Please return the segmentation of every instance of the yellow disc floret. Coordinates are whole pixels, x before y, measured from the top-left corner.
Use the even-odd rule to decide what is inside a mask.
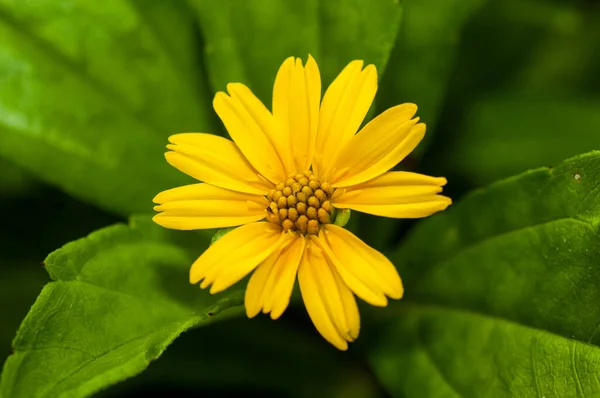
[[[333,189],[329,183],[321,183],[316,175],[309,169],[302,173],[290,174],[287,180],[279,184],[269,192],[268,198],[270,202],[267,212],[267,219],[282,226],[284,231],[295,231],[304,235],[309,234],[317,235],[322,225],[333,222],[333,208],[330,201]]]

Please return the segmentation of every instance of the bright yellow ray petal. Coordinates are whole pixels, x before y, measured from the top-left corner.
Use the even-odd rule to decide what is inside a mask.
[[[192,264],[190,271],[190,282],[194,284],[202,281],[201,288],[205,288],[212,284],[211,293],[222,291],[235,283],[249,273],[275,250],[279,247],[283,238],[283,234],[279,226],[269,222],[257,222],[244,225],[228,233],[213,244]]]
[[[290,120],[290,110],[291,88],[292,75],[295,67],[295,57],[288,57],[282,64],[279,69],[274,82],[272,103],[273,111],[273,115],[280,129],[279,134],[274,142],[281,157],[287,173],[294,171],[294,162],[291,145],[290,128],[289,130]]]
[[[417,108],[415,104],[404,104],[389,109],[368,123],[358,134],[351,138],[347,145],[342,149],[332,169],[332,177],[330,181],[334,187],[342,187],[359,184],[383,174],[402,160],[411,152],[424,136],[425,130],[425,124],[417,124],[418,118],[411,119],[416,112]]]
[[[306,240],[303,236],[299,236],[290,244],[289,244],[276,261],[275,266],[271,273],[278,275],[273,289],[270,293],[269,300],[265,300],[264,306],[264,310],[270,313],[271,319],[276,320],[281,316],[289,304],[300,261],[305,249]]]
[[[427,217],[437,212],[445,210],[452,202],[450,198],[439,195],[434,196],[420,197],[415,199],[414,203],[407,204],[387,205],[358,205],[348,206],[348,208],[364,213],[385,217],[408,219]]]
[[[318,237],[311,236],[312,242],[316,243],[323,251],[328,260],[334,265],[336,270],[344,282],[353,293],[371,305],[380,306],[387,306],[387,300],[377,276],[368,273],[362,268],[360,262],[356,262],[341,253],[334,252],[330,246],[322,229]]]
[[[275,184],[285,179],[286,171],[272,140],[277,134],[277,125],[272,115],[245,85],[238,83],[230,83],[227,87],[230,96],[223,92],[218,92],[213,101],[213,106],[233,140],[250,163],[265,177]]]
[[[316,278],[320,294],[331,319],[339,334],[347,341],[352,341],[350,334],[350,328],[346,318],[342,300],[334,274],[327,259],[323,255],[320,249],[313,244],[310,249],[310,255],[309,260],[313,268],[313,273]]]
[[[221,188],[208,184],[201,183],[184,186],[161,192],[154,198],[154,202],[160,204],[153,209],[159,212],[153,219],[156,223],[164,227],[183,230],[230,227],[257,221],[265,217],[265,210],[269,203],[264,196],[237,192]]]
[[[257,268],[252,275],[248,283],[245,293],[245,304],[247,316],[251,318],[257,315],[262,309],[264,305],[264,298],[273,287],[274,280],[273,275],[273,271],[276,261],[284,250],[296,237],[292,234],[285,234],[282,242],[279,248],[271,253]]]
[[[275,81],[273,97],[273,113],[281,129],[286,133],[289,146],[286,151],[292,162],[285,162],[288,172],[307,170],[312,161],[318,125],[321,84],[319,71],[315,60],[309,55],[305,68],[300,59],[291,57],[284,62],[279,71]]]
[[[324,235],[332,251],[344,266],[348,268],[360,278],[374,281],[379,289],[390,298],[399,299],[403,296],[403,289],[401,279],[394,265],[382,254],[369,246],[349,231],[341,227],[331,224],[325,225]]]
[[[389,172],[364,183],[338,190],[332,199],[333,206],[337,208],[348,208],[358,211],[381,216],[397,218],[419,218],[428,216],[438,211],[444,210],[452,203],[450,198],[436,194],[442,191],[442,186],[446,184],[446,178],[439,178],[408,172]]]
[[[354,294],[350,290],[343,281],[333,266],[330,265],[335,278],[336,283],[339,290],[345,313],[346,320],[349,327],[349,341],[353,341],[358,337],[360,329],[360,317],[358,308]]]
[[[359,128],[371,105],[377,90],[377,73],[374,65],[368,65],[362,72],[363,61],[353,61],[345,68],[329,87],[324,95],[320,110],[320,114],[315,153],[316,159],[322,164],[317,164],[317,168],[326,179],[337,154],[342,147],[349,141]]]
[[[268,313],[270,310],[271,297],[275,289],[279,277],[284,268],[275,265],[281,265],[280,258],[284,254],[284,250],[289,247],[289,245],[297,239],[297,235],[291,233],[289,234],[284,234],[284,240],[281,246],[281,249],[278,256],[271,259],[271,257],[266,260],[273,261],[270,273],[266,278],[262,292],[259,301],[263,313]],[[267,305],[269,308],[267,311]]]
[[[347,342],[339,332],[334,323],[331,317],[331,311],[327,308],[326,299],[323,295],[322,291],[319,287],[319,282],[317,271],[320,267],[329,267],[323,256],[313,258],[309,252],[312,248],[312,244],[302,258],[298,272],[298,280],[303,300],[310,318],[318,331],[325,339],[337,348],[341,350],[347,350],[348,346]]]
[[[266,180],[251,166],[235,144],[231,141],[215,135],[199,133],[183,133],[170,136],[169,140],[172,144],[166,146],[173,152],[167,152],[165,156],[168,162],[177,169],[201,181],[224,188],[242,192],[265,195],[273,185]]]

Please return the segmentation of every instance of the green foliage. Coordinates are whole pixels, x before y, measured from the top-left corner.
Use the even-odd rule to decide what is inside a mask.
[[[470,186],[481,186],[531,168],[555,165],[563,159],[598,148],[600,121],[598,113],[600,82],[597,71],[600,67],[600,60],[597,49],[600,42],[600,13],[597,6],[535,0],[490,1],[464,33],[463,46],[450,82],[449,96],[445,110],[447,125],[440,126],[429,161],[453,180],[461,179]]]
[[[206,46],[206,60],[212,86],[215,91],[225,90],[227,83],[240,81],[248,85],[264,103],[270,105],[275,74],[284,59],[290,56],[301,57],[304,61],[309,53],[317,60],[325,88],[349,61],[359,58],[376,65],[380,74],[384,70],[399,26],[401,11],[399,4],[393,0],[366,1],[362,0],[334,0],[330,1],[306,0],[293,0],[289,1],[267,0],[242,2],[233,0],[213,1],[189,0],[197,11]]]
[[[19,0],[1,0],[0,5],[0,75],[3,89],[0,98],[0,155],[7,157],[49,182],[80,198],[111,211],[124,214],[151,210],[151,197],[160,190],[189,181],[161,160],[167,136],[173,132],[209,130],[214,126],[209,92],[199,79],[197,52],[193,50],[199,46],[194,33],[194,21],[182,7],[182,2],[145,1],[141,2],[114,0],[100,3],[80,1],[49,1],[23,2]]]
[[[16,196],[19,194],[23,194],[34,187],[34,181],[24,170],[5,160],[0,158],[0,195],[12,196]]]
[[[455,144],[457,149],[448,153],[443,161],[453,165],[454,169],[477,185],[482,185],[530,168],[555,165],[564,158],[584,152],[590,148],[600,148],[600,121],[600,101],[572,98],[549,100],[541,97],[527,98],[520,96],[510,95],[489,100],[476,105],[472,111],[470,118],[466,120],[464,130]]]
[[[417,103],[421,120],[429,126],[425,140],[398,168],[449,178],[445,191],[456,201],[449,210],[424,221],[389,220],[354,213],[346,227],[389,256],[398,267],[406,289],[405,298],[384,309],[362,308],[362,335],[346,354],[335,350],[316,333],[301,306],[289,308],[281,320],[244,319],[241,286],[213,296],[188,283],[189,267],[210,243],[227,231],[175,232],[158,227],[147,216],[99,230],[50,254],[44,264],[53,281],[47,284],[20,326],[0,381],[0,398],[119,396],[165,388],[206,395],[244,392],[299,397],[466,397],[600,397],[599,303],[600,152],[593,152],[559,163],[565,158],[599,148],[600,10],[595,3],[545,0],[107,0],[0,0],[0,205],[0,357],[8,356],[9,340],[47,276],[38,264],[44,255],[61,244],[132,214],[150,212],[155,193],[192,181],[165,163],[163,155],[169,134],[192,131],[226,134],[212,109],[212,96],[232,81],[244,82],[270,107],[275,72],[286,57],[317,58],[324,89],[351,59],[362,59],[377,66],[381,83],[370,117],[404,101]],[[511,175],[518,175],[483,188],[486,184]]]
[[[45,262],[47,270],[53,281],[45,287],[23,323],[13,344],[14,353],[6,362],[2,377],[0,395],[4,397],[54,397],[85,396],[140,372],[159,356],[172,341],[188,328],[204,325],[240,312],[242,303],[240,293],[233,288],[224,294],[212,296],[188,283],[188,269],[195,256],[208,246],[210,237],[192,233],[183,240],[174,233],[157,226],[145,217],[134,217],[130,226],[118,225],[100,230],[83,239],[70,243],[49,255]]]
[[[460,38],[460,31],[466,20],[483,4],[485,0],[407,0],[402,2],[404,9],[404,23],[398,36],[389,61],[394,67],[388,68],[383,78],[378,104],[380,112],[399,103],[410,102],[417,104],[419,108],[418,114],[428,126],[429,130],[433,130],[446,88],[448,78]],[[425,147],[422,142],[418,151],[423,151]]]
[[[382,381],[391,392],[415,396],[594,396],[600,393],[597,381],[600,374],[600,337],[598,333],[600,289],[597,280],[597,267],[600,256],[600,151],[569,159],[553,169],[543,168],[499,182],[468,196],[448,211],[420,224],[392,258],[399,267],[406,286],[406,302],[395,305],[393,310],[385,314],[387,329],[371,357],[371,362]]]

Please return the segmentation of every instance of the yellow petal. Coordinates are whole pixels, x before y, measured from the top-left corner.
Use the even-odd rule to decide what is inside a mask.
[[[359,278],[373,281],[379,290],[389,297],[395,299],[400,299],[403,294],[403,289],[401,280],[396,268],[384,255],[369,246],[349,231],[333,224],[327,224],[324,229],[324,235],[332,251],[344,266]]]
[[[172,144],[166,147],[172,151],[165,154],[167,161],[179,170],[201,181],[224,188],[241,192],[265,195],[273,185],[265,180],[251,165],[233,142],[224,138],[209,134],[197,133],[184,133],[170,136],[169,140]]]
[[[271,253],[257,268],[253,273],[248,283],[245,293],[245,304],[247,316],[251,318],[257,315],[262,309],[264,305],[264,300],[266,293],[272,289],[275,278],[272,277],[274,267],[283,250],[297,237],[293,234],[284,234],[283,240],[279,248]]]
[[[228,233],[218,240],[203,253],[193,264],[190,271],[190,282],[194,284],[202,281],[201,288],[205,288],[212,284],[211,293],[216,293],[229,287],[251,272],[254,268],[280,246],[283,236],[280,227],[270,222],[257,222],[244,225]]]
[[[349,341],[353,341],[358,337],[360,329],[360,317],[358,308],[354,294],[351,291],[343,281],[333,266],[330,265],[331,269],[338,287],[343,306],[348,327]]]
[[[311,237],[313,242],[322,249],[329,262],[332,263],[344,282],[350,289],[356,295],[371,305],[380,306],[387,306],[387,300],[377,276],[365,271],[361,266],[361,262],[348,261],[349,259],[341,253],[334,253],[324,234],[324,230],[321,230],[318,238],[313,236]],[[343,263],[338,256],[347,261]]]
[[[230,96],[223,92],[218,92],[213,101],[213,106],[233,140],[247,159],[262,175],[275,184],[285,180],[287,174],[273,141],[277,134],[277,125],[273,116],[245,85],[238,83],[230,83],[227,87]]]
[[[333,206],[337,208],[348,208],[362,212],[381,216],[397,218],[419,218],[428,216],[438,211],[445,210],[451,203],[451,198],[436,194],[442,191],[442,186],[446,184],[446,178],[439,178],[408,172],[388,172],[367,182],[336,191],[333,198]]]
[[[404,104],[389,109],[368,123],[358,134],[351,138],[348,144],[343,148],[332,169],[332,175],[331,182],[334,187],[344,187],[358,184],[376,177],[388,171],[407,156],[423,138],[425,131],[425,124],[417,124],[419,118],[411,119],[418,108],[413,104]]]
[[[201,183],[179,187],[162,192],[154,198],[154,202],[160,204],[153,209],[159,212],[153,219],[157,224],[167,228],[186,230],[230,227],[257,221],[265,217],[265,210],[269,203],[265,196],[242,193],[221,188],[208,184]]]
[[[288,172],[307,170],[312,161],[318,125],[321,84],[319,71],[315,61],[309,54],[305,68],[299,58],[289,57],[282,65],[279,70],[274,84],[273,101],[273,113],[282,131],[286,143],[279,148]]]
[[[320,116],[316,144],[316,151],[317,159],[322,163],[315,165],[323,178],[328,179],[328,174],[338,152],[352,137],[358,130],[371,105],[377,90],[377,73],[374,65],[368,65],[362,72],[363,61],[352,61],[340,74],[329,87],[324,95],[320,110]]]
[[[322,280],[323,275],[328,275],[333,279],[329,265],[319,250],[314,244],[310,244],[302,258],[298,273],[298,278],[302,297],[309,315],[316,328],[325,339],[340,350],[347,350],[347,336],[352,333],[346,320],[345,325],[340,322],[340,318],[345,320],[346,310],[337,290],[337,284],[335,280]],[[327,287],[335,289],[329,291],[323,290]],[[345,331],[347,333],[340,333],[340,329]],[[322,272],[324,269],[329,271]]]
[[[354,340],[358,335],[359,322],[358,309],[353,295],[340,277],[334,266],[327,259],[322,253],[321,249],[314,245],[312,245],[310,261],[313,267],[313,273],[318,281],[319,291],[334,325],[341,336],[346,340],[350,342]]]
[[[283,313],[289,304],[300,261],[305,249],[306,240],[303,236],[299,236],[283,250],[281,254],[276,261],[270,276],[274,282],[271,289],[263,293],[264,306],[263,313],[270,313],[273,320],[278,319]]]

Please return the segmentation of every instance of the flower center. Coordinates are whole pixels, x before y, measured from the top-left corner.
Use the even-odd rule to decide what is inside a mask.
[[[292,230],[305,235],[310,234],[317,235],[322,225],[333,222],[333,209],[330,200],[334,188],[328,183],[321,183],[316,175],[309,169],[301,173],[288,175],[286,182],[278,184],[275,189],[272,189],[267,197],[270,202],[267,212],[267,219],[282,226],[284,231]]]

